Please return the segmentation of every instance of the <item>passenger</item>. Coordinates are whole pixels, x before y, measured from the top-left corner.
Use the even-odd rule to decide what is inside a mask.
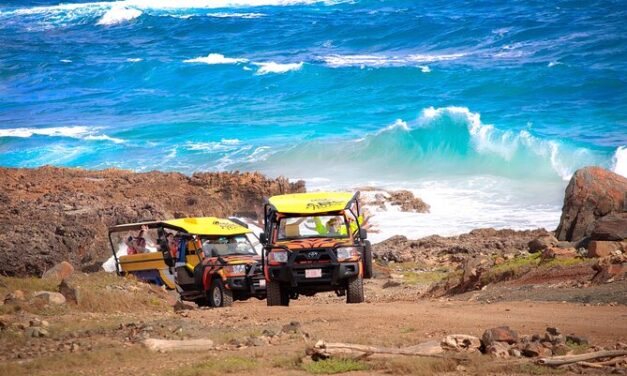
[[[168,243],[168,248],[173,258],[175,259],[177,258],[178,250],[178,242],[176,241],[173,233],[169,233],[166,235],[167,245]]]
[[[142,225],[140,231],[136,237],[129,236],[125,242],[128,248],[127,254],[131,255],[150,252],[147,248],[147,244],[146,237],[152,242],[147,232],[149,228],[145,225]]]

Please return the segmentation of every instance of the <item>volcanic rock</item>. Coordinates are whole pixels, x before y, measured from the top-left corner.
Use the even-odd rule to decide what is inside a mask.
[[[260,212],[264,197],[278,194],[304,192],[304,182],[291,183],[285,178],[270,179],[258,173],[221,172],[217,173],[198,173],[188,176],[178,173],[151,172],[141,173],[112,169],[97,171],[47,166],[33,169],[0,168],[0,197],[11,198],[6,200],[0,199],[0,250],[0,275],[14,276],[39,275],[61,261],[66,261],[78,268],[95,265],[109,257],[111,253],[107,235],[107,226],[153,219],[166,219],[185,216],[212,216],[225,217],[237,212]]]
[[[397,191],[390,191],[390,204],[400,206],[401,211],[405,212],[428,213],[431,207],[421,199],[414,196],[412,192],[405,190],[401,190]]]
[[[589,242],[587,249],[588,249],[588,256],[591,257],[600,258],[610,256],[614,251],[622,249],[622,245],[620,242],[608,241],[593,240]]]
[[[46,279],[49,278],[61,279],[62,280],[67,278],[74,272],[74,268],[71,264],[66,261],[62,261],[51,268],[47,270],[43,273],[42,278]]]
[[[518,335],[516,331],[512,330],[507,326],[501,326],[503,327],[492,328],[487,330],[483,333],[482,340],[483,345],[486,347],[493,345],[496,342],[504,342],[510,344],[515,344],[518,340]]]
[[[586,167],[576,171],[566,189],[561,218],[556,232],[558,240],[578,241],[590,236],[598,219],[612,213],[618,213],[624,211],[627,192],[627,178],[599,167]]]
[[[66,298],[66,300],[75,304],[78,304],[79,300],[79,290],[71,286],[67,283],[65,279],[63,280],[62,280],[58,287],[59,292]]]
[[[536,238],[528,243],[529,251],[531,253],[535,253],[557,245],[558,241],[552,234],[546,234]]]
[[[616,213],[605,216],[595,222],[590,238],[594,240],[599,240],[620,241],[627,238],[627,211],[622,213]]]
[[[23,291],[21,290],[16,290],[6,295],[4,299],[4,304],[14,304],[25,300],[25,295]]]
[[[33,294],[33,298],[35,299],[42,300],[47,304],[61,305],[66,303],[66,299],[61,293],[45,291],[40,291]]]

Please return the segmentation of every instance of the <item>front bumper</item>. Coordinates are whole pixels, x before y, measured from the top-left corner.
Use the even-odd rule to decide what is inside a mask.
[[[327,286],[333,288],[342,287],[344,280],[359,275],[359,267],[360,261],[348,262],[339,262],[333,249],[306,249],[291,251],[287,263],[274,266],[268,266],[268,277],[272,280],[288,284],[293,287],[322,287]],[[307,269],[320,269],[321,273],[321,277],[307,278],[306,273]],[[314,253],[318,254],[313,260],[306,255]]]
[[[266,288],[264,276],[249,277],[245,276],[238,276],[236,277],[227,277],[226,284],[231,290],[241,292],[249,292],[253,295],[259,295],[265,293]]]

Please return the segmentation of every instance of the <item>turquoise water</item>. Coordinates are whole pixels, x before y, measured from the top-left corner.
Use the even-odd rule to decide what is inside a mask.
[[[496,197],[510,197],[500,208],[538,208],[537,213],[550,212],[547,224],[555,223],[565,182],[578,167],[594,163],[627,175],[627,8],[623,1],[494,1],[488,2],[235,0],[195,1],[130,0],[113,2],[0,1],[0,166],[31,167],[47,164],[93,168],[119,167],[141,171],[156,169],[180,171],[259,170],[269,174],[307,179],[312,187],[344,187],[368,184],[424,190],[432,184],[453,189],[492,188],[493,198],[476,198],[490,205]],[[530,227],[534,210],[518,224]]]

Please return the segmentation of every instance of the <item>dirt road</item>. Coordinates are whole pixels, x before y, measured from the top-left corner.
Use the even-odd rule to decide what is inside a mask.
[[[507,325],[522,335],[543,333],[548,326],[556,326],[564,333],[586,337],[594,345],[611,346],[619,342],[627,342],[627,307],[623,305],[594,305],[575,303],[524,301],[491,303],[441,300],[425,300],[369,303],[348,305],[341,299],[328,294],[292,301],[290,307],[267,307],[265,301],[236,302],[233,307],[220,309],[191,309],[178,312],[150,310],[109,313],[70,311],[54,316],[45,315],[50,324],[50,336],[45,338],[13,338],[5,336],[2,343],[6,350],[0,363],[0,374],[23,375],[117,375],[121,372],[140,375],[177,376],[240,374],[265,375],[269,373],[283,375],[307,375],[321,371],[303,362],[306,349],[320,340],[391,347],[408,346],[431,340],[439,340],[449,334],[467,334],[479,336],[488,328]],[[355,363],[332,365],[353,374],[458,374],[461,365],[450,360],[423,358],[403,358],[380,361],[359,361]],[[532,359],[525,358],[496,361],[485,355],[477,355],[461,370],[471,374],[543,374],[551,371],[534,364]],[[197,352],[178,352],[161,355],[149,352],[141,344],[142,338],[211,339],[217,344],[217,350]],[[8,327],[31,319],[32,314],[0,317]]]

